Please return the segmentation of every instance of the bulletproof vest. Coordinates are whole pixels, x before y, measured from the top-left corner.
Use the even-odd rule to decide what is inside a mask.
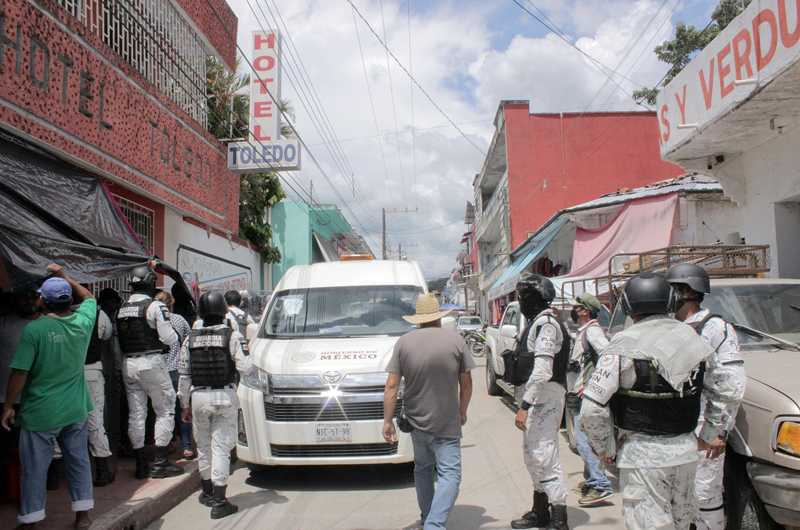
[[[698,335],[702,336],[703,331],[706,325],[711,319],[715,318],[719,318],[725,321],[725,319],[719,315],[708,312],[710,313],[707,315],[700,321],[689,323],[690,326],[696,331]],[[727,330],[727,324],[724,328],[725,332],[725,336],[723,340],[727,338],[728,331]]]
[[[509,383],[515,385],[525,384],[534,370],[536,360],[535,353],[528,350],[528,337],[536,317],[525,328],[521,337],[517,342],[516,349],[508,354],[504,354],[504,359],[506,366],[506,372],[503,378]],[[548,315],[548,322],[556,324],[561,330],[563,338],[560,351],[555,354],[553,366],[553,374],[550,380],[565,385],[567,368],[571,347],[569,333],[560,322],[555,321]],[[534,331],[537,338],[541,330],[541,326]]]
[[[101,342],[98,335],[99,310],[98,310],[87,351],[87,357],[86,355],[85,365],[93,364],[100,361],[102,352]]]
[[[671,436],[693,432],[697,425],[701,409],[701,401],[705,367],[705,363],[701,363],[693,375],[683,386],[680,392],[675,391],[663,377],[658,374],[658,369],[650,359],[634,359],[634,366],[637,380],[631,389],[619,389],[611,401],[611,408],[614,414],[615,424],[619,428],[646,434]]]
[[[230,316],[235,320],[238,326],[240,334],[241,333],[245,335],[248,323],[247,318],[247,314],[243,312],[240,316],[233,312],[234,311],[229,311]]]
[[[156,353],[167,353],[170,349],[160,341],[157,329],[149,327],[146,317],[147,309],[153,301],[151,298],[136,302],[126,302],[120,309],[117,316],[117,329],[120,348],[125,355],[129,356]]]
[[[236,381],[237,371],[229,347],[232,330],[227,327],[219,329],[201,329],[191,330],[188,337],[188,347],[190,355],[190,370],[193,386],[199,387],[222,388]]]
[[[581,342],[583,350],[584,362],[588,364],[589,363],[596,366],[599,359],[599,355],[588,339],[588,333],[589,325],[581,335]],[[602,327],[598,324],[590,324],[590,326],[596,326],[602,329]]]

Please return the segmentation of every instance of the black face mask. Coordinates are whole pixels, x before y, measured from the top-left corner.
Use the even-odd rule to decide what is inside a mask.
[[[519,298],[520,308],[523,315],[527,318],[533,318],[548,307],[548,304],[544,302],[541,298],[534,296],[530,296],[526,297]]]
[[[570,318],[571,318],[573,322],[577,324],[579,319],[579,316],[576,309],[573,308],[570,313]]]

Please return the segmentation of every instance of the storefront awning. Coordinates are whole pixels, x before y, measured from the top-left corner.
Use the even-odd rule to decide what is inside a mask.
[[[609,261],[616,255],[626,253],[634,254],[665,247],[670,245],[678,197],[678,192],[633,200],[627,203],[619,213],[607,224],[597,229],[577,228],[573,251],[572,271],[560,279],[607,276],[609,272]]]
[[[326,239],[315,232],[313,232],[314,237],[317,244],[326,262],[336,261],[340,261],[337,251],[334,247],[332,243]]]
[[[69,275],[78,282],[91,283],[110,279],[124,274],[134,267],[146,264],[150,257],[131,229],[100,179],[85,173],[13,137],[0,134],[0,239],[0,254],[11,284],[16,286],[47,277],[46,265],[54,262],[62,265]]]
[[[516,260],[512,264],[491,287],[488,294],[490,301],[514,290],[522,275],[526,268],[542,255],[568,221],[568,217],[563,217],[550,225],[548,228],[541,233],[541,238],[529,252],[521,256]]]

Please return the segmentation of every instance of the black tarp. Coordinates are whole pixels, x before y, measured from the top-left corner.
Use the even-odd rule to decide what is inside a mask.
[[[16,138],[0,133],[0,250],[11,284],[16,286],[48,276],[45,266],[54,262],[60,264],[72,278],[81,283],[94,283],[123,275],[133,267],[146,264],[150,257],[128,225],[100,180]]]

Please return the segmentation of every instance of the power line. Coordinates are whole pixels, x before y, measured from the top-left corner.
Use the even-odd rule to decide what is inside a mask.
[[[391,51],[353,3],[352,0],[347,0],[353,9],[364,22],[375,37],[386,50],[388,53],[430,102],[467,141],[477,150],[486,157],[486,153],[475,144],[453,121],[434,101],[431,97],[416,80]]]
[[[293,73],[289,64],[285,64],[290,83],[298,90],[298,95],[302,104],[309,112],[312,124],[318,131],[334,163],[345,178],[350,175],[355,185],[354,173],[340,145],[323,106],[306,70],[298,51],[294,44],[286,24],[277,8],[277,4],[273,3],[281,20],[289,43],[287,51],[298,72]],[[377,223],[374,217],[354,193],[357,202],[365,214],[368,221],[377,227]],[[278,21],[267,2],[266,6],[277,27]],[[269,20],[258,2],[256,2],[265,21],[269,24]],[[298,76],[308,90],[309,95],[300,83],[295,83],[292,79],[296,80]],[[334,148],[338,147],[338,156],[328,143],[330,141]],[[249,7],[258,21],[258,17],[250,5]],[[321,123],[322,129],[317,123]]]
[[[360,39],[360,35],[358,30],[357,21],[355,17],[355,7],[353,6],[354,11],[353,14],[354,27],[356,32],[362,64],[364,71],[366,83],[372,112],[377,135],[380,133],[378,125],[376,112],[369,82],[363,50]],[[378,140],[381,156],[383,162],[387,185],[393,209],[396,209],[390,183],[387,165],[383,149],[382,142]]]
[[[402,164],[402,158],[400,148],[400,142],[397,123],[395,101],[393,91],[393,86],[391,74],[391,70],[388,53],[388,48],[386,54],[387,69],[390,88],[390,93],[392,104],[393,115],[399,165],[399,169],[401,180],[401,186],[403,197],[404,209],[408,209],[405,192],[404,175]],[[384,35],[384,39],[388,42],[388,39],[386,35],[386,27],[384,17],[382,0],[379,0],[381,14],[381,18]],[[405,216],[407,227],[408,225],[408,216]]]
[[[244,56],[243,51],[236,41],[235,38],[225,24],[215,7],[211,4],[210,0],[206,0],[206,2],[212,10],[218,20],[225,30],[231,40],[235,43],[237,48],[242,54],[242,56],[251,68],[253,72],[262,84],[262,86],[265,86],[263,81],[254,68],[251,62]],[[332,185],[332,183],[312,152],[306,148],[307,146],[292,123],[287,119],[287,123],[297,138],[306,149],[309,155],[316,166],[328,183]],[[355,215],[344,200],[342,199],[344,205],[353,217],[356,222],[365,233],[368,232],[360,222],[359,218]],[[267,89],[265,90],[275,104],[279,106],[279,103],[271,92]],[[336,223],[332,216],[323,210],[322,211],[327,214],[331,222]],[[285,176],[294,180],[294,178],[287,175]],[[332,187],[338,195],[338,191],[332,186]],[[248,143],[252,146],[253,145],[248,139]],[[308,205],[310,206],[309,202],[303,201]]]

